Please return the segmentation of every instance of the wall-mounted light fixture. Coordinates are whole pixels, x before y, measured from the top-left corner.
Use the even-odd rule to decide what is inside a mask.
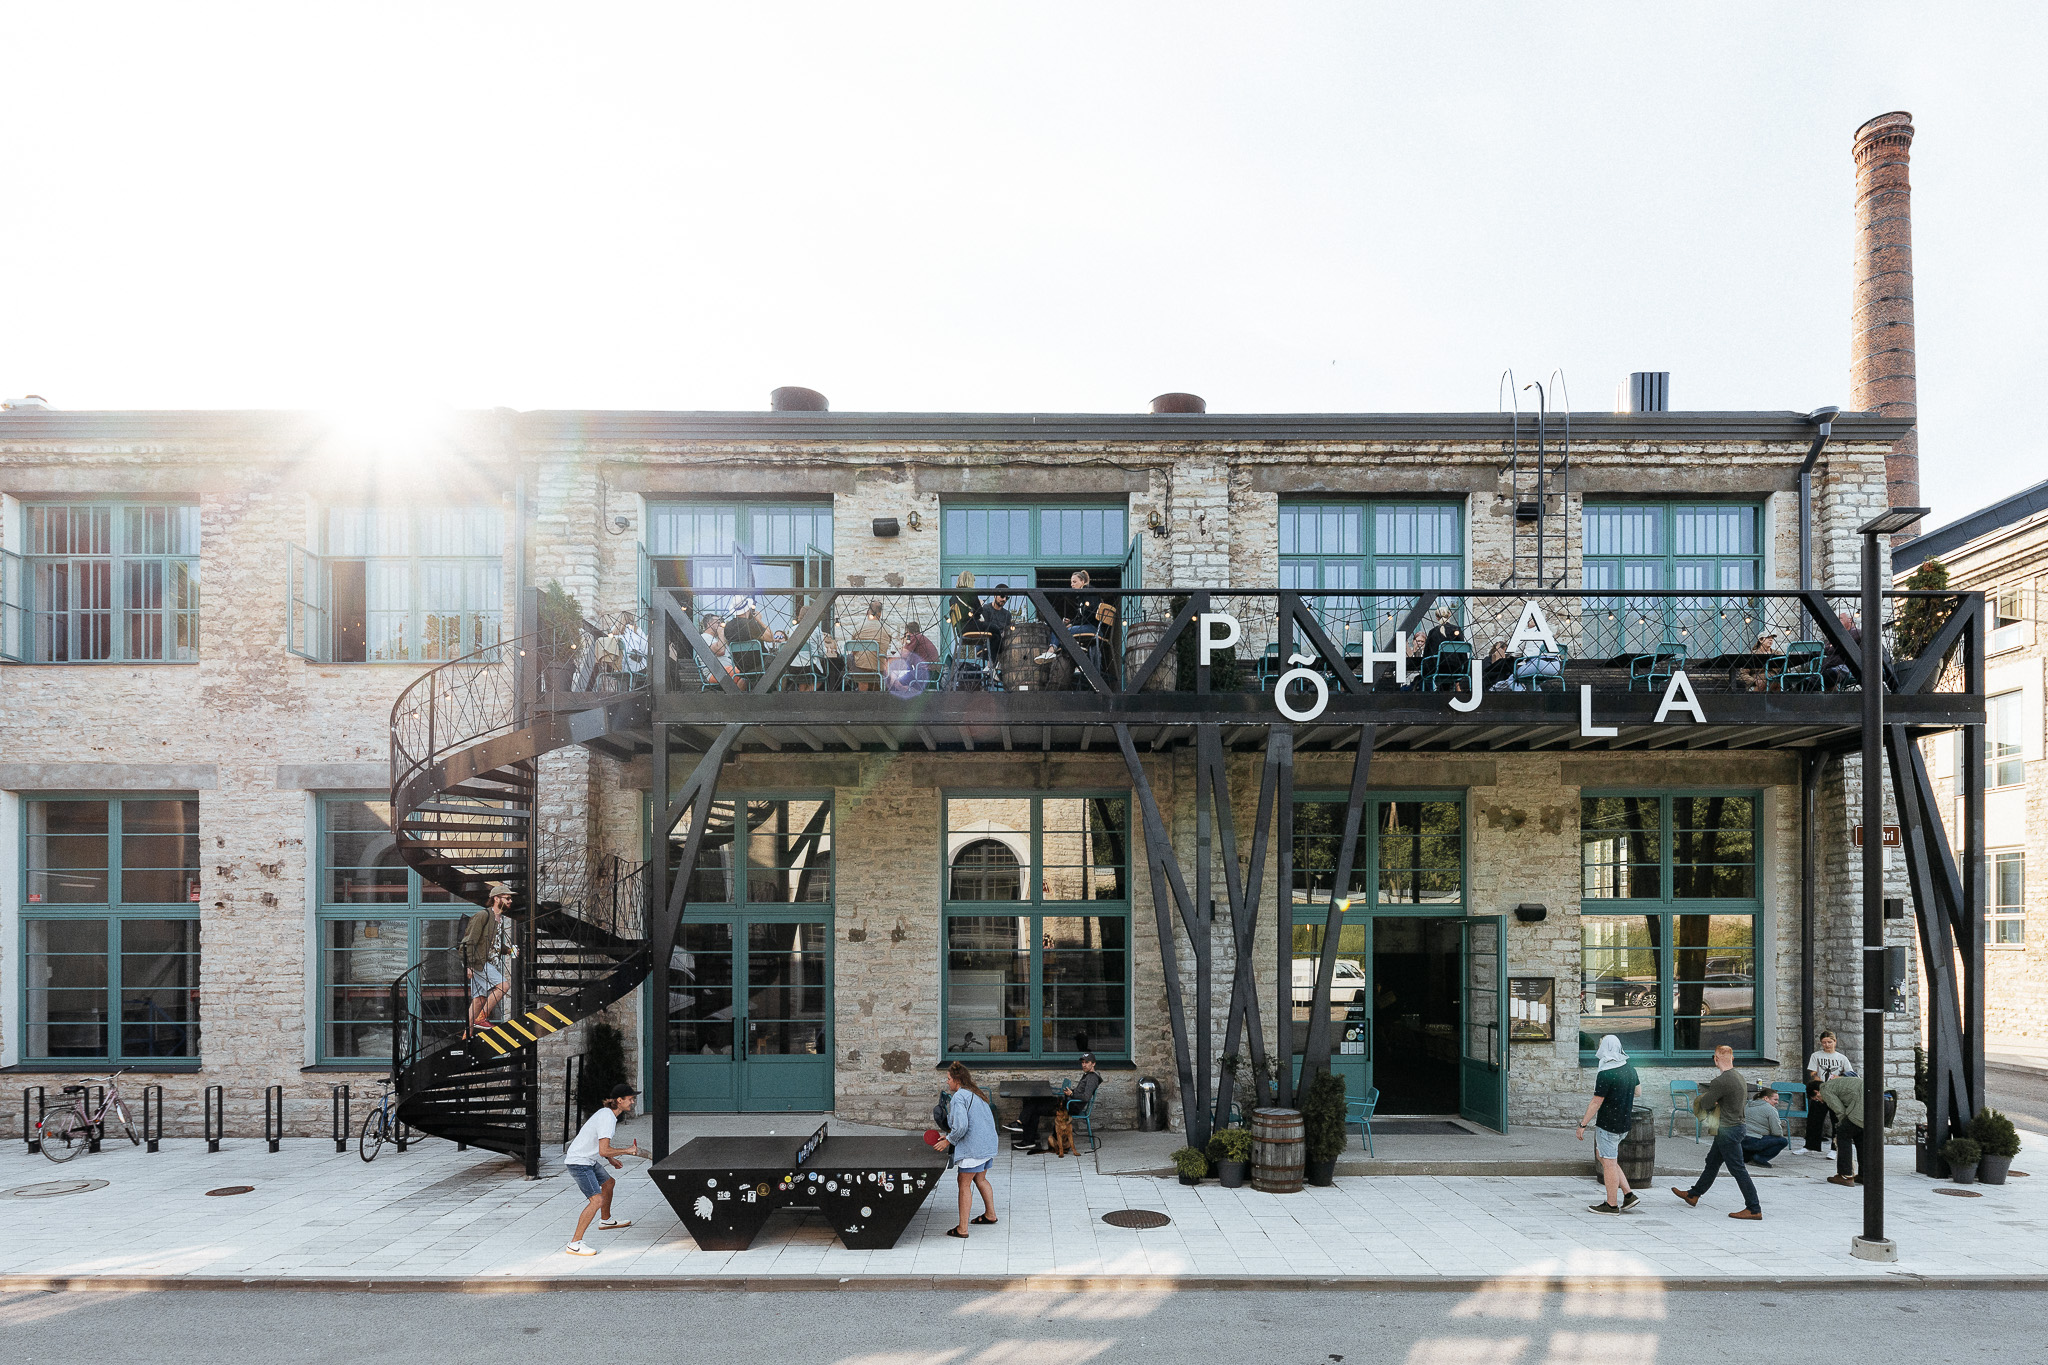
[[[1167,535],[1166,520],[1160,512],[1156,508],[1147,510],[1145,527],[1156,535],[1163,537]]]
[[[1547,917],[1547,907],[1540,903],[1521,903],[1516,906],[1515,911],[1518,920],[1525,923],[1531,923],[1542,922]]]
[[[907,525],[911,531],[922,531],[922,520],[920,512],[912,511],[907,516]]]
[[[900,529],[898,519],[891,517],[876,517],[872,523],[872,532],[877,537],[889,538],[897,536]]]

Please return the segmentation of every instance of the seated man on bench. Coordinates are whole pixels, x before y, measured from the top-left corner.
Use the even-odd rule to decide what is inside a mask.
[[[1021,1103],[1019,1120],[1004,1126],[1018,1137],[1012,1144],[1014,1151],[1042,1151],[1041,1125],[1062,1107],[1080,1106],[1085,1110],[1103,1079],[1097,1073],[1095,1056],[1085,1052],[1080,1058],[1081,1076],[1063,1086],[1059,1097],[1026,1098]]]

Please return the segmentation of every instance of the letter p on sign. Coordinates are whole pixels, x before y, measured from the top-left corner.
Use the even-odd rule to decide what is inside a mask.
[[[1234,647],[1241,639],[1241,624],[1234,616],[1223,613],[1203,613],[1198,616],[1199,636],[1199,663],[1204,666],[1210,665],[1215,651]]]

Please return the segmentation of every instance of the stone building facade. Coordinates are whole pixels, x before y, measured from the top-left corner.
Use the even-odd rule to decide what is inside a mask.
[[[1409,527],[1418,507],[1455,529],[1448,589],[1498,587],[1513,574],[1517,513],[1502,420],[1492,415],[879,415],[816,413],[488,413],[463,415],[429,437],[367,445],[310,415],[273,413],[77,413],[0,411],[0,548],[8,558],[0,694],[0,1063],[29,1085],[123,1063],[164,1088],[171,1131],[192,1130],[205,1086],[225,1087],[231,1126],[259,1123],[264,1086],[283,1085],[293,1132],[324,1132],[331,1084],[375,1080],[374,972],[434,957],[435,923],[461,911],[391,877],[345,878],[338,863],[377,856],[373,807],[388,783],[389,711],[402,690],[463,645],[512,633],[517,590],[558,582],[590,617],[643,616],[667,558],[709,575],[733,547],[655,543],[706,507],[769,528],[797,506],[830,545],[738,548],[799,573],[807,550],[828,551],[831,585],[940,588],[972,552],[949,541],[952,511],[1113,512],[1116,541],[1082,557],[1159,589],[1269,590],[1301,570],[1300,518]],[[1552,982],[1549,1037],[1507,1046],[1508,1121],[1556,1125],[1583,1107],[1593,1014],[1647,1010],[1648,1101],[1664,1108],[1667,1080],[1703,1074],[1699,1037],[1741,1036],[1744,1069],[1793,1080],[1807,1025],[1833,1026],[1856,1054],[1858,875],[1844,833],[1855,790],[1854,758],[1822,766],[1817,961],[1800,955],[1800,751],[1791,747],[1493,750],[1484,743],[1447,752],[1385,752],[1372,767],[1373,799],[1452,812],[1454,891],[1369,920],[1416,961],[1360,950],[1384,997],[1438,991],[1428,974],[1456,967],[1408,923],[1507,915],[1505,976]],[[858,753],[748,747],[728,766],[722,792],[831,801],[826,1109],[852,1120],[921,1125],[949,1050],[948,1008],[985,987],[947,964],[947,803],[1131,790],[1117,753],[1005,745],[994,751],[871,746]],[[1812,429],[1794,413],[1637,413],[1576,421],[1569,482],[1545,507],[1567,591],[1588,583],[1587,514],[1620,510],[1663,537],[1726,509],[1750,589],[1798,586],[1798,481]],[[1676,948],[1590,961],[1586,798],[1647,802],[1658,822],[1693,818],[1672,801],[1739,799],[1754,848],[1739,911],[1692,943],[1733,1035],[1672,1018]],[[1122,1047],[1104,1053],[1106,1122],[1130,1123],[1137,1077],[1174,1078],[1154,907],[1134,805],[1124,842]],[[1885,504],[1885,464],[1901,423],[1840,416],[1813,478],[1817,587],[1854,588],[1854,527]],[[543,760],[541,819],[630,861],[646,855],[649,766],[572,748]],[[1375,1073],[1384,1112],[1445,1112],[1430,1066],[1433,1015],[1384,1002]],[[1194,847],[1194,757],[1170,745],[1144,757],[1176,847]],[[644,990],[611,1009],[643,1075],[671,1061]],[[1035,1051],[978,1052],[970,1060],[996,1078],[1072,1068],[1071,1047],[1034,1027]],[[1277,978],[1279,886],[1267,888],[1257,981],[1268,1019],[1294,986]],[[1303,752],[1297,793],[1343,793],[1349,755]],[[49,540],[58,508],[105,509],[106,539]],[[149,539],[151,509],[197,509],[190,543]],[[165,864],[188,876],[173,901],[119,902]],[[1240,822],[1251,824],[1260,755],[1230,757]],[[1216,1052],[1230,983],[1226,915],[1216,931]],[[1918,1023],[1902,1017],[1886,1074],[1909,1074]],[[1036,542],[1016,562],[1064,572],[1074,554]],[[1414,556],[1319,551],[1345,572]],[[554,1087],[574,1035],[547,1040],[542,1075]],[[165,566],[188,577],[189,611],[154,586]],[[1637,556],[1669,576],[1688,552],[1667,542]],[[1376,804],[1389,849],[1412,812]],[[1816,1019],[1802,1019],[1802,971],[1813,975]],[[1661,897],[1664,935],[1688,908]],[[100,604],[78,595],[91,580],[114,585]],[[1102,908],[1047,904],[1051,918]]]

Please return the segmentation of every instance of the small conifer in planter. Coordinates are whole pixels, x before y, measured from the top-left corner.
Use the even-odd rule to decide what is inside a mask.
[[[1304,1133],[1305,1178],[1308,1184],[1326,1186],[1334,1183],[1335,1165],[1346,1144],[1344,1123],[1346,1111],[1345,1078],[1327,1070],[1314,1077],[1300,1103]]]
[[[1208,1159],[1202,1150],[1188,1146],[1174,1151],[1171,1157],[1181,1183],[1190,1186],[1198,1185],[1208,1173],[1209,1167]]]
[[[1944,1144],[1941,1154],[1950,1165],[1952,1177],[1956,1183],[1968,1185],[1977,1183],[1978,1165],[1983,1151],[1978,1143],[1966,1137],[1955,1137]]]
[[[2019,1133],[2009,1117],[1987,1106],[1974,1117],[1968,1128],[1968,1138],[1979,1145],[1981,1152],[1978,1167],[1978,1177],[1982,1183],[2000,1185],[2005,1183],[2012,1159],[2018,1155],[2020,1148]]]

